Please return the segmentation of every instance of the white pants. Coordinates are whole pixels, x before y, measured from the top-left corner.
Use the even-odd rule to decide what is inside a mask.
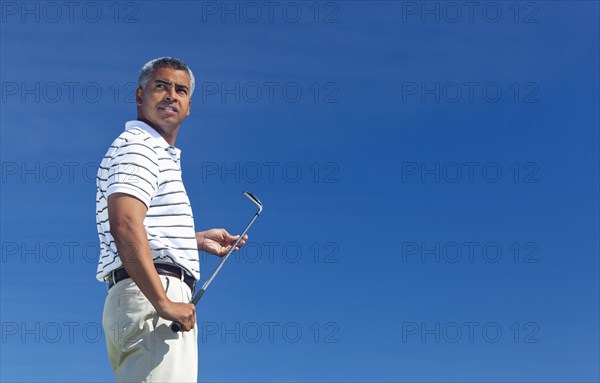
[[[197,350],[197,325],[192,331],[175,333],[170,328],[171,322],[159,317],[151,304],[130,277],[121,281],[110,289],[106,298],[103,315],[103,325],[110,364],[118,382],[197,382],[198,355]],[[169,299],[176,302],[189,302],[191,298],[190,288],[182,281],[174,277],[159,275]]]

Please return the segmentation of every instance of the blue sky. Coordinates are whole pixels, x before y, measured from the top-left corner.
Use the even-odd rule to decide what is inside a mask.
[[[599,5],[595,1],[482,2],[475,5],[459,2],[215,2],[64,2],[2,2],[0,10],[1,142],[1,338],[0,380],[8,382],[112,382],[100,319],[107,288],[94,279],[98,247],[94,211],[96,167],[112,141],[136,113],[131,97],[140,67],[151,58],[168,55],[182,57],[193,69],[198,82],[190,116],[184,123],[175,145],[182,149],[183,178],[193,206],[197,230],[223,226],[232,232],[241,231],[255,209],[240,193],[249,189],[263,201],[266,210],[250,231],[250,243],[228,263],[199,304],[199,380],[205,382],[590,382],[600,380],[599,323]],[[218,260],[203,254],[202,281],[211,273]]]

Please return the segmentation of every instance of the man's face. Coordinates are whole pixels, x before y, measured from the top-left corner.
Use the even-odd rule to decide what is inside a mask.
[[[190,78],[187,71],[168,68],[157,68],[154,72],[144,88],[136,90],[136,101],[139,109],[138,113],[138,117],[142,117],[156,127],[164,129],[172,129],[177,128],[190,113],[191,100],[190,99]]]

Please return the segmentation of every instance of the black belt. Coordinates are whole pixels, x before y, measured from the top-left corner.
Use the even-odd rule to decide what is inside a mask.
[[[171,276],[177,278],[181,280],[183,275],[183,280],[190,288],[193,293],[195,289],[195,279],[178,266],[174,265],[162,264],[155,263],[154,265],[158,274],[160,275]],[[109,277],[108,284],[108,289],[112,288],[115,284],[125,279],[130,278],[125,268],[119,268],[111,273]]]

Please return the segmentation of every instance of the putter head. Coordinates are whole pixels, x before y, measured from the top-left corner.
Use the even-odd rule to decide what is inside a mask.
[[[243,192],[243,194],[249,199],[257,206],[259,210],[258,210],[257,214],[259,214],[262,212],[263,206],[259,199],[251,193],[247,191]]]

